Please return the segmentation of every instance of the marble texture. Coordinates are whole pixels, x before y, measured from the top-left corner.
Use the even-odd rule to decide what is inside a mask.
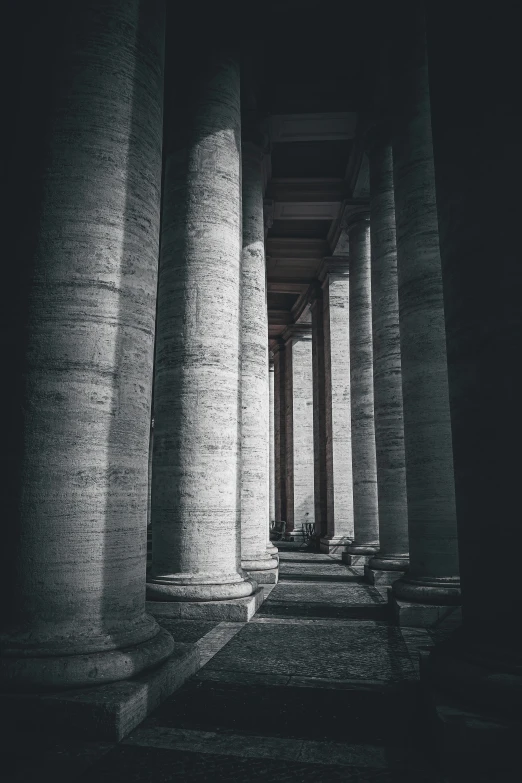
[[[454,602],[459,600],[459,571],[453,458],[449,400],[443,292],[435,187],[427,58],[424,27],[420,12],[407,17],[403,45],[397,50],[393,71],[396,108],[392,130],[393,146],[393,172],[395,204],[399,310],[402,375],[410,563],[406,577],[394,583],[393,590],[397,597],[406,601],[418,599],[421,603]]]
[[[400,346],[396,240],[393,183],[393,167],[392,150],[387,128],[374,128],[368,144],[368,153],[370,173],[371,257],[371,284],[372,306],[374,406],[380,550],[369,564],[371,569],[405,570],[408,565],[408,519],[404,441],[404,422],[402,396],[401,350]]]
[[[264,247],[262,149],[248,140],[242,144],[242,228],[240,329],[241,401],[241,468],[240,491],[241,541],[241,567],[253,576],[259,571],[277,571],[277,562],[267,549],[269,514],[269,391],[267,381],[268,351],[268,327],[266,301],[266,268]]]
[[[154,400],[155,426],[152,501],[153,560],[147,583],[147,598],[158,601],[216,601],[247,597],[255,587],[240,571],[239,412],[239,354],[241,222],[240,95],[239,65],[235,55],[224,50],[210,50],[202,70],[194,72],[185,136],[174,121],[168,130],[159,277]]]
[[[40,63],[54,96],[40,113],[31,114],[34,137],[39,139],[38,160],[25,183],[27,197],[21,249],[23,285],[16,291],[18,304],[5,339],[4,371],[18,393],[17,409],[6,431],[6,451],[11,457],[5,476],[4,509],[17,533],[8,547],[9,561],[1,571],[9,590],[1,627],[0,689],[19,692],[83,686],[123,679],[165,659],[173,650],[173,642],[145,612],[145,529],[147,510],[147,472],[160,211],[163,95],[164,4],[153,0],[143,16],[138,2],[79,0],[67,14],[59,43]],[[82,46],[69,45],[80,37]]]
[[[351,408],[352,460],[354,525],[354,542],[346,551],[354,555],[371,555],[378,550],[378,505],[375,442],[373,372],[370,239],[370,225],[368,215],[358,214],[349,222],[350,292],[349,319]]]
[[[314,484],[313,399],[311,326],[296,324],[285,331],[286,346],[285,350],[286,368],[285,372],[286,458],[287,535],[295,532],[298,536],[302,535],[302,526],[306,523],[314,523]]]

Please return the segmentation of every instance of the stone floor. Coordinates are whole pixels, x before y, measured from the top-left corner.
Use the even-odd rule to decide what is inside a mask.
[[[73,741],[44,734],[9,736],[0,756],[0,777],[4,783],[40,783],[48,779],[56,783],[168,783],[172,781],[234,781],[240,783],[254,781],[336,781],[350,783],[454,783],[437,771],[432,762],[433,753],[420,716],[418,688],[418,651],[434,643],[427,630],[398,628],[389,624],[385,591],[363,584],[362,569],[348,568],[337,555],[316,554],[294,544],[281,545],[279,585],[264,587],[269,595],[251,623],[162,620],[178,641],[198,644],[203,667],[120,744]]]

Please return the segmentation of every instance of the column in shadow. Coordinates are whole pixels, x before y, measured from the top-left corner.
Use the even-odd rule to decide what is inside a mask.
[[[173,650],[173,639],[144,611],[145,525],[147,506],[147,459],[150,412],[161,171],[163,76],[164,3],[82,0],[72,5],[45,6],[30,19],[28,56],[35,69],[26,83],[26,105],[21,117],[22,176],[26,208],[18,217],[19,259],[13,266],[14,286],[5,288],[14,298],[2,307],[8,375],[17,398],[7,431],[6,504],[12,525],[7,578],[7,610],[2,617],[0,673],[3,688],[18,691],[78,687],[124,679],[164,660]]]

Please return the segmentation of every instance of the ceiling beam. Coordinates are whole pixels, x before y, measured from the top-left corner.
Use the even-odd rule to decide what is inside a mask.
[[[272,115],[270,123],[270,135],[272,143],[281,143],[307,141],[332,141],[352,139],[354,137],[357,120],[357,112],[332,112],[330,113],[291,114]]]

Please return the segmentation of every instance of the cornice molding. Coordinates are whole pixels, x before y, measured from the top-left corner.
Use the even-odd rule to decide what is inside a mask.
[[[331,256],[329,257],[325,257],[318,272],[318,279],[320,283],[324,285],[328,277],[332,275],[343,277],[349,277],[349,260],[348,256]]]
[[[282,332],[282,338],[287,345],[289,342],[308,341],[312,339],[312,324],[294,323]]]

